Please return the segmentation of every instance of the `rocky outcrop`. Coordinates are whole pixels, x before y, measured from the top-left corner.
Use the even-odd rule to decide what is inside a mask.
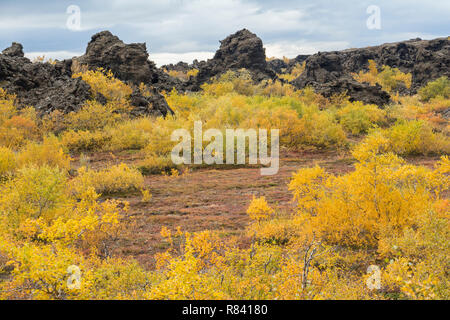
[[[332,92],[339,93],[347,89],[350,83],[349,76],[361,70],[367,70],[369,58],[374,60],[378,66],[386,65],[392,67],[398,68],[403,72],[412,74],[412,86],[409,93],[414,93],[428,82],[444,75],[450,76],[450,42],[447,37],[428,41],[418,39],[402,42],[386,44],[379,46],[314,54],[306,59],[306,69],[299,78],[292,82],[298,89],[307,86],[312,86],[320,93],[328,94]],[[379,98],[380,91],[371,86],[365,85],[366,89],[349,91],[350,98],[357,100],[363,97],[365,101],[375,103]],[[357,95],[351,96],[356,91]]]
[[[198,63],[199,72],[195,80],[196,87],[206,82],[211,78],[221,74],[229,70],[238,70],[244,68],[250,72],[255,81],[260,81],[266,79],[273,79],[277,75],[268,67],[266,59],[265,50],[261,39],[247,29],[243,29],[221,41],[221,45],[213,58],[204,63]]]
[[[281,59],[272,59],[267,62],[268,64],[268,68],[272,70],[276,73],[279,74],[287,73],[291,73],[293,68],[298,64],[303,64],[303,62],[310,56],[308,55],[298,55],[297,57],[286,62],[285,60]]]
[[[180,88],[181,84],[177,80],[158,70],[153,62],[148,59],[149,55],[147,51],[145,43],[140,43],[126,44],[116,36],[107,31],[103,31],[92,36],[84,55],[73,59],[77,64],[86,66],[93,71],[99,68],[107,70],[111,70],[115,77],[135,87],[143,83],[155,89],[152,95],[152,98],[145,107],[144,97],[137,98],[138,94],[136,89],[131,99],[131,103],[135,108],[132,113],[137,115],[144,114],[165,115],[171,111],[161,93],[162,90],[169,91],[174,87]]]
[[[19,43],[13,42],[11,46],[12,47],[6,48],[6,49],[2,51],[2,55],[12,57],[24,57],[23,46]]]
[[[171,91],[174,87],[179,91],[198,91],[203,83],[229,70],[247,69],[255,81],[267,79],[275,79],[277,73],[289,73],[296,64],[305,62],[306,66],[301,76],[291,83],[298,88],[312,86],[318,92],[328,97],[346,91],[352,100],[358,100],[383,106],[388,103],[391,97],[379,87],[354,81],[350,74],[367,69],[369,59],[374,59],[378,66],[387,65],[412,74],[412,87],[408,93],[413,93],[428,82],[442,76],[450,76],[450,40],[446,38],[424,41],[419,39],[358,49],[320,53],[309,56],[301,55],[289,61],[274,59],[267,62],[262,40],[245,28],[221,41],[220,47],[212,59],[191,64],[181,63],[164,67],[168,70],[187,71],[194,68],[200,70],[197,76],[183,81],[170,76],[148,59],[148,52],[144,43],[126,44],[117,37],[106,31],[95,34],[89,43],[84,56],[54,63],[34,63],[24,57],[22,44],[14,43],[0,54],[0,86],[17,95],[21,106],[34,105],[41,115],[57,109],[65,113],[78,110],[86,100],[92,98],[89,85],[79,79],[72,79],[72,70],[77,65],[85,65],[90,69],[104,68],[112,71],[117,78],[131,85],[135,89],[130,100],[135,109],[131,112],[135,115],[145,114],[164,115],[172,113],[161,91]],[[150,89],[151,93],[149,97],[142,96],[137,87],[141,83],[145,83]],[[101,103],[105,97],[96,97]]]
[[[170,64],[162,66],[161,69],[163,69],[169,71],[178,71],[186,73],[187,72],[192,69],[193,69],[193,66],[185,62],[179,62],[176,64]]]
[[[72,68],[75,64],[88,66],[91,70],[101,67],[113,71],[116,77],[128,83],[135,89],[130,99],[133,108],[132,115],[149,115],[164,116],[172,112],[164,98],[157,89],[152,88],[160,73],[149,59],[144,44],[135,44],[127,45],[108,32],[102,32],[93,36],[84,56],[70,60],[58,61],[54,64],[46,63],[33,63],[28,59],[24,57],[22,45],[15,43],[0,54],[0,86],[17,95],[20,106],[34,106],[40,115],[44,115],[56,110],[66,113],[79,110],[87,100],[92,98],[92,93],[89,85],[80,78],[72,79]],[[148,84],[152,91],[151,97],[147,98],[142,96],[136,88],[142,82]],[[171,80],[162,75],[163,82],[166,86],[170,85]],[[106,98],[97,95],[96,99],[101,103],[106,103]]]
[[[130,104],[134,107],[131,113],[134,116],[139,116],[145,114],[151,114],[155,116],[166,116],[169,114],[174,114],[173,110],[169,106],[164,98],[154,87],[151,91],[149,96],[145,96],[138,90],[134,90],[130,98]]]
[[[288,67],[288,63],[282,59],[272,59],[267,62],[267,64],[269,69],[270,69],[277,74],[281,74],[286,72]]]
[[[314,82],[312,85],[316,92],[320,92],[324,96],[328,98],[346,91],[350,101],[361,101],[367,104],[374,104],[382,107],[390,102],[390,95],[386,92],[382,90],[381,86],[377,85],[373,86],[365,83],[359,83],[349,76],[343,76],[341,78],[318,85]]]
[[[66,64],[62,63],[53,64],[47,63],[33,63],[23,55],[22,45],[14,43],[11,47],[4,50],[0,56],[0,85],[9,92],[14,93],[17,95],[20,106],[34,106],[40,114],[45,114],[55,110],[59,110],[66,113],[72,111],[79,110],[86,99],[90,98],[90,86],[80,79],[72,79],[66,72],[65,68]]]
[[[141,83],[154,83],[158,81],[158,71],[154,63],[148,60],[148,55],[145,43],[140,43],[126,44],[116,36],[112,35],[109,31],[103,31],[92,36],[91,40],[88,44],[85,55],[73,59],[80,65],[84,65],[93,70],[100,68],[107,70],[111,70],[115,77],[123,81],[132,83],[138,85]]]

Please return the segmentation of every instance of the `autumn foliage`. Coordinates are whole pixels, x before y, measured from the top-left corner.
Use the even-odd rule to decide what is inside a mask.
[[[164,117],[129,117],[131,87],[101,69],[74,74],[91,85],[92,97],[79,111],[63,114],[56,112],[39,118],[33,107],[19,108],[15,96],[0,88],[0,299],[446,299],[450,297],[448,259],[450,250],[449,223],[449,127],[445,112],[449,108],[448,78],[441,78],[431,82],[415,95],[397,95],[403,88],[410,89],[412,76],[385,66],[379,68],[369,60],[369,69],[354,75],[357,80],[379,85],[396,96],[395,102],[383,108],[351,101],[344,95],[325,98],[310,88],[298,90],[287,83],[300,75],[306,65],[296,65],[290,74],[281,75],[282,81],[271,81],[255,84],[246,70],[230,71],[203,85],[200,93],[165,92],[165,97],[176,115]],[[345,154],[354,161],[353,171],[345,173],[333,173],[324,166],[309,164],[301,169],[295,168],[286,188],[292,196],[291,210],[283,209],[261,190],[261,194],[248,199],[248,207],[241,214],[249,219],[246,226],[240,226],[248,245],[243,245],[238,236],[226,236],[214,230],[191,232],[178,228],[164,227],[157,236],[163,237],[160,250],[154,256],[154,268],[145,268],[136,261],[115,253],[123,233],[135,231],[129,203],[123,199],[131,195],[139,197],[135,207],[152,207],[152,191],[144,175],[163,174],[167,180],[190,179],[189,171],[172,165],[169,156],[174,144],[169,137],[174,130],[182,128],[192,131],[194,121],[202,121],[205,129],[250,128],[280,129],[281,149],[287,152],[333,152]],[[366,271],[369,265],[379,266],[381,287],[375,290],[367,285],[370,275]],[[413,165],[415,156],[429,157],[430,166]],[[184,80],[196,76],[196,70],[185,74],[169,73]],[[88,162],[89,156],[108,157],[110,162]],[[119,154],[128,160],[126,164],[114,158]],[[98,101],[100,94],[107,100],[103,104]]]

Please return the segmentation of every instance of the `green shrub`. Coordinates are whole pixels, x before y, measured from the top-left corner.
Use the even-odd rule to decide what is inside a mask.
[[[379,125],[384,123],[386,119],[386,115],[385,111],[380,109],[375,105],[365,105],[361,102],[348,103],[343,109],[338,110],[337,114],[339,121],[348,132],[349,130],[352,134],[357,135],[363,133],[367,133],[369,129],[375,125]]]
[[[450,99],[450,80],[445,76],[444,76],[434,81],[429,82],[427,85],[419,90],[419,94],[420,98],[424,101],[428,101],[432,99],[433,98],[440,96],[446,99]]]

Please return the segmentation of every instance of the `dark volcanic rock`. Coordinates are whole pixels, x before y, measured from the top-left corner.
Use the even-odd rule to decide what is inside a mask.
[[[296,87],[301,88],[311,84],[318,92],[329,92],[331,86],[337,91],[344,91],[348,85],[348,81],[341,81],[341,78],[350,76],[353,71],[355,73],[361,70],[367,70],[369,58],[374,60],[378,66],[387,65],[391,67],[398,68],[403,72],[412,74],[412,86],[409,93],[414,93],[428,82],[444,75],[450,77],[450,42],[447,37],[433,40],[422,40],[418,39],[395,43],[386,44],[379,46],[322,53],[315,54],[306,59],[306,66],[305,70],[301,76],[292,82]],[[366,99],[367,101],[374,100],[370,97],[376,90],[367,86],[368,90]],[[351,98],[357,99],[361,94],[357,96]],[[342,84],[342,89],[337,87]]]
[[[155,89],[151,98],[145,103],[143,97],[139,97],[136,89],[131,98],[131,104],[136,108],[131,112],[136,115],[141,114],[165,115],[171,111],[164,98],[159,92],[163,90],[170,91],[174,88],[180,89],[182,85],[180,81],[169,76],[162,71],[157,69],[154,63],[148,59],[148,54],[145,43],[126,44],[108,31],[103,31],[92,36],[92,38],[87,47],[85,55],[74,59],[78,65],[86,65],[89,69],[94,70],[98,68],[102,68],[106,70],[111,70],[115,77],[134,86],[144,83]]]
[[[213,77],[221,74],[229,70],[238,70],[244,68],[251,72],[254,81],[260,81],[266,79],[273,79],[277,75],[268,67],[266,59],[265,50],[261,39],[247,29],[243,29],[221,41],[221,45],[219,49],[215,54],[214,58],[209,60],[203,64],[199,64],[199,73],[196,79],[196,85],[198,86],[206,82]]]
[[[301,64],[305,61],[307,61],[305,60],[311,56],[309,55],[299,55],[295,58],[290,60],[289,65],[291,67],[292,67],[299,63]]]
[[[273,60],[269,60],[267,63],[268,68],[275,72],[276,74],[280,74],[285,73],[288,67],[288,63],[281,59],[271,59]]]
[[[188,64],[188,63],[183,62],[179,62],[176,64],[171,64],[162,66],[161,69],[164,69],[168,71],[176,71],[187,72],[193,68],[193,67]]]
[[[23,57],[22,45],[18,44],[13,44],[13,46],[3,51],[0,57],[0,86],[4,88],[8,91],[17,95],[20,106],[33,106],[42,114],[48,113],[55,110],[66,112],[77,110],[81,107],[85,100],[90,97],[90,86],[80,79],[72,79],[66,72],[64,63],[51,64],[49,63],[33,63],[28,59]]]
[[[221,41],[221,46],[212,59],[191,64],[182,63],[166,66],[167,70],[187,71],[193,68],[200,70],[198,76],[185,81],[171,77],[161,69],[157,69],[154,63],[148,60],[148,55],[145,44],[126,44],[117,37],[106,31],[94,35],[88,45],[85,55],[70,60],[58,61],[54,64],[46,63],[33,63],[24,56],[22,44],[14,43],[0,54],[0,86],[17,95],[21,106],[32,105],[43,115],[57,109],[65,113],[78,110],[91,95],[90,86],[80,79],[72,79],[72,70],[76,64],[86,65],[91,69],[103,68],[112,71],[117,78],[129,84],[135,89],[130,99],[135,109],[131,112],[136,115],[145,114],[166,115],[172,112],[160,91],[169,91],[175,88],[179,91],[195,91],[200,89],[200,85],[229,70],[247,69],[255,81],[276,78],[276,73],[290,72],[296,64],[306,62],[306,67],[301,76],[291,83],[298,88],[312,86],[318,92],[328,97],[346,91],[352,100],[358,100],[383,106],[389,102],[389,95],[378,86],[358,83],[352,79],[351,74],[367,69],[369,59],[374,59],[378,66],[387,65],[412,74],[412,86],[411,90],[401,89],[405,93],[414,93],[428,82],[442,76],[450,77],[450,40],[446,38],[425,41],[418,39],[366,48],[320,53],[311,56],[301,55],[287,62],[277,59],[267,62],[262,40],[245,28]],[[149,86],[151,91],[150,97],[145,97],[135,88],[142,82]],[[105,99],[99,96],[99,101],[105,104]],[[443,113],[448,117],[448,109]]]
[[[149,97],[143,96],[139,90],[134,90],[130,98],[130,102],[134,107],[132,111],[132,115],[137,116],[144,114],[151,114],[157,116],[165,116],[169,114],[174,114],[162,95],[154,89],[153,89]]]
[[[298,55],[295,59],[290,59],[287,63],[285,60],[281,59],[274,59],[270,60],[267,62],[268,66],[268,68],[274,71],[275,73],[280,74],[287,73],[291,73],[293,68],[298,64],[303,64],[303,62],[310,56],[308,55]]]
[[[108,31],[103,31],[92,36],[92,38],[87,47],[85,55],[74,59],[81,65],[86,65],[90,69],[104,68],[106,70],[111,70],[115,77],[123,81],[130,82],[138,85],[141,83],[149,84],[158,82],[158,71],[154,63],[148,60],[148,55],[145,43],[126,44],[117,37],[113,35]]]
[[[328,98],[332,96],[343,92],[347,92],[347,94],[350,98],[349,101],[361,101],[367,104],[375,104],[379,106],[384,106],[390,102],[390,95],[386,92],[382,90],[381,86],[378,85],[374,86],[364,83],[360,83],[356,81],[351,77],[347,76],[348,77],[342,77],[336,80],[324,83],[317,86],[317,84],[311,84],[316,91],[321,93],[324,96]]]
[[[7,56],[14,57],[24,57],[23,46],[19,43],[13,42],[11,47],[7,48],[6,49],[2,51],[2,54]]]
[[[246,29],[243,29],[221,41],[221,45],[219,49],[216,53],[213,59],[217,66],[224,68],[237,69],[245,68],[249,70],[264,72],[267,68],[265,50],[261,39]]]
[[[298,88],[303,88],[307,86],[313,87],[315,91],[327,97],[344,92],[346,92],[352,101],[358,100],[373,104],[382,105],[389,103],[391,97],[379,87],[366,84],[361,84],[352,79],[350,72],[346,70],[342,63],[339,52],[333,52],[324,54],[320,53],[312,56],[306,60],[306,66],[305,70],[300,77],[292,82]]]
[[[159,70],[158,71],[158,82],[151,84],[153,88],[158,89],[156,90],[160,92],[164,91],[169,92],[174,88],[179,92],[183,92],[187,90],[188,85],[189,84],[177,78],[173,77],[169,75],[161,69]]]
[[[86,100],[91,97],[90,86],[79,78],[75,79],[66,79],[55,80],[50,86],[36,90],[32,90],[25,96],[21,97],[21,102],[28,105],[34,105],[37,111],[41,114],[45,114],[57,110],[66,113],[79,110]]]
[[[191,76],[190,79],[184,80],[174,77],[170,76],[166,71],[176,71],[186,73],[194,69],[200,70],[202,66],[205,66],[206,62],[199,62],[195,59],[192,64],[190,64],[183,62],[179,62],[176,64],[170,64],[162,66],[159,70],[159,75],[158,82],[154,85],[159,91],[163,91],[169,92],[174,88],[180,92],[192,91],[196,91],[200,88],[195,86],[195,82],[197,81],[196,77]]]
[[[152,87],[158,86],[159,90],[171,90],[172,86],[178,86],[177,81],[160,72],[148,58],[145,44],[124,44],[119,38],[106,31],[93,36],[84,56],[70,60],[58,61],[54,64],[46,63],[33,63],[28,59],[24,57],[22,45],[15,43],[9,48],[5,49],[0,56],[0,85],[11,93],[16,93],[21,106],[33,105],[41,115],[57,110],[66,113],[79,110],[87,99],[92,98],[90,86],[79,78],[72,79],[72,69],[74,62],[80,65],[86,65],[91,69],[103,68],[112,71],[117,78],[135,87],[142,82]],[[131,98],[131,104],[136,108],[131,112],[136,115],[146,114],[159,115],[165,115],[172,112],[164,98],[157,90],[154,89],[150,98],[140,97],[136,89]],[[101,103],[106,103],[106,99],[99,94],[96,98]]]

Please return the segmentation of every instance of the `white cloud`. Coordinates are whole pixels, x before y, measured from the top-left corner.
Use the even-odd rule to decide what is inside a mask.
[[[196,52],[205,51],[203,50],[197,50],[203,46],[196,41],[180,41],[178,42],[170,43],[170,44],[162,46],[158,51],[159,52],[168,53],[183,53]],[[152,52],[151,48],[149,49],[150,53]]]
[[[247,28],[261,37],[267,48],[267,55],[279,55],[295,56],[302,53],[341,49],[349,46],[357,47],[407,39],[416,37],[431,38],[435,35],[448,35],[450,2],[437,1],[403,0],[394,1],[380,0],[376,3],[382,8],[382,30],[375,32],[368,32],[366,28],[366,3],[359,1],[346,1],[345,7],[341,3],[327,0],[288,0],[284,1],[266,0],[92,0],[78,1],[81,11],[81,31],[89,31],[79,34],[69,34],[64,31],[68,17],[64,3],[68,4],[73,1],[60,1],[57,6],[48,0],[43,0],[39,3],[29,0],[20,1],[0,0],[2,3],[0,13],[0,38],[7,42],[16,41],[21,42],[32,51],[80,50],[89,39],[89,33],[109,29],[126,42],[147,42],[150,53],[179,53],[212,52],[219,47],[219,40],[240,29]],[[419,31],[428,33],[423,36]],[[11,3],[6,6],[3,1]]]
[[[281,58],[284,56],[289,58],[293,58],[301,54],[313,54],[319,52],[341,50],[345,49],[349,47],[349,42],[343,41],[316,42],[314,42],[303,40],[298,41],[290,42],[281,42],[269,43],[265,45],[266,51],[266,56],[271,57],[276,57]]]
[[[0,29],[10,30],[19,29],[53,28],[65,28],[67,20],[63,14],[58,15],[56,14],[44,14],[36,15],[27,13],[19,16],[6,16],[3,14],[0,15]]]
[[[46,62],[48,59],[59,60],[70,59],[77,56],[81,56],[83,53],[78,52],[64,51],[51,51],[47,52],[31,52],[25,53],[25,57],[30,58],[28,59],[33,60],[38,57],[45,57]]]
[[[192,63],[196,59],[199,61],[210,59],[214,56],[214,52],[189,52],[185,53],[155,53],[150,55],[149,59],[155,62],[158,67],[169,64],[175,64],[181,61],[188,63]]]

